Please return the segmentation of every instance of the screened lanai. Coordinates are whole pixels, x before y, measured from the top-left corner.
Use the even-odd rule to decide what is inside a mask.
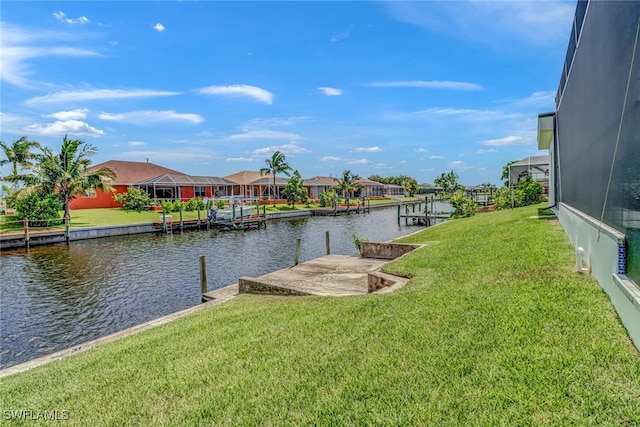
[[[548,188],[549,178],[549,155],[544,155],[542,156],[532,156],[512,164],[509,167],[509,181],[510,185],[516,184],[523,178],[528,175],[531,175],[534,180],[540,182],[546,193]]]
[[[227,197],[231,195],[233,186],[238,184],[224,178],[217,177],[195,176],[176,174],[165,174],[143,181],[134,184],[134,186],[144,189],[152,198],[160,200],[176,200],[187,201],[194,198],[200,198],[204,199],[208,198]]]

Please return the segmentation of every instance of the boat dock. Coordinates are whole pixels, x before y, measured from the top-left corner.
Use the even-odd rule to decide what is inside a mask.
[[[397,207],[397,214],[398,224],[403,217],[405,220],[405,225],[409,225],[409,221],[415,225],[419,225],[430,226],[435,224],[438,219],[448,219],[451,215],[448,213],[438,213],[432,212],[433,208],[433,202],[432,205],[432,210],[427,210],[427,202],[411,202],[409,203],[400,203]],[[424,203],[424,209],[421,208]]]
[[[234,230],[249,230],[262,228],[266,228],[267,218],[263,215],[256,215],[246,216],[230,219],[219,219],[209,222],[206,218],[202,219],[190,219],[174,221],[172,215],[165,215],[164,219],[153,223],[154,230],[158,232],[171,233],[174,231],[182,231],[188,229],[201,229],[225,231]]]

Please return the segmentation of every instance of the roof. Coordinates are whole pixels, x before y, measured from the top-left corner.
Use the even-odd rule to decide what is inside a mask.
[[[322,185],[331,186],[335,186],[339,183],[333,177],[323,176],[315,176],[315,177],[305,180],[305,182],[309,181],[313,181],[315,183],[312,185],[316,185],[320,186]]]
[[[245,171],[238,172],[224,177],[226,179],[234,182],[241,185],[248,185],[257,180],[265,176],[261,175],[259,171],[249,171],[245,170]]]
[[[138,162],[114,160],[110,160],[90,167],[89,170],[94,170],[106,167],[114,171],[117,176],[115,180],[109,184],[113,185],[131,185],[160,175],[169,174],[182,174],[182,172],[173,170],[148,162]]]
[[[236,183],[226,179],[218,177],[192,176],[181,174],[164,174],[136,183],[138,185],[172,185],[187,186],[223,186],[227,185],[229,186],[236,185]]]
[[[256,180],[249,183],[249,185],[258,185],[263,186],[272,185],[274,180],[273,175],[268,175],[270,176],[263,176]],[[282,177],[276,175],[276,185],[279,186],[286,185],[288,181],[289,180]]]
[[[326,186],[331,187],[337,185],[337,183],[333,178],[325,177],[312,177],[314,178],[304,179],[303,181],[305,186],[328,187]],[[331,182],[328,182],[330,178]]]
[[[511,167],[523,166],[536,165],[548,165],[549,163],[549,155],[544,155],[540,156],[532,156],[524,159],[512,164]]]
[[[384,186],[384,184],[365,178],[361,178],[357,181],[366,186]]]

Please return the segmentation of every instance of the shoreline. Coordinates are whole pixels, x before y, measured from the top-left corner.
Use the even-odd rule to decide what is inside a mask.
[[[69,242],[99,238],[138,234],[159,233],[152,222],[144,222],[146,223],[126,224],[104,226],[69,228]],[[66,239],[65,229],[60,230],[46,231],[31,231],[29,235],[29,247],[34,246],[41,246],[65,243]],[[9,233],[0,235],[0,252],[27,248],[27,242],[23,231],[13,233]],[[297,210],[299,211],[277,212],[267,213],[267,220],[314,216],[313,210]],[[398,206],[400,202],[390,202],[370,205],[366,209],[378,209]],[[420,201],[412,201],[407,203],[420,203]],[[343,212],[338,214],[352,214]],[[353,214],[357,214],[354,208]]]

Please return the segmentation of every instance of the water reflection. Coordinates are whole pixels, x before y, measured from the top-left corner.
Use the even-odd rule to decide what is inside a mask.
[[[256,276],[293,265],[296,239],[302,240],[300,258],[302,262],[325,255],[325,230],[330,232],[332,254],[357,255],[352,234],[374,241],[386,241],[421,229],[398,224],[396,208],[373,210],[370,214],[332,217],[315,217],[270,221],[266,229],[243,232],[228,232],[198,231],[179,233],[169,236],[146,234],[73,242],[71,246],[59,245],[32,248],[29,252],[22,250],[2,253],[0,275],[2,309],[0,313],[0,369],[97,338],[200,303],[199,256],[206,255],[209,290],[236,283],[240,276]]]

